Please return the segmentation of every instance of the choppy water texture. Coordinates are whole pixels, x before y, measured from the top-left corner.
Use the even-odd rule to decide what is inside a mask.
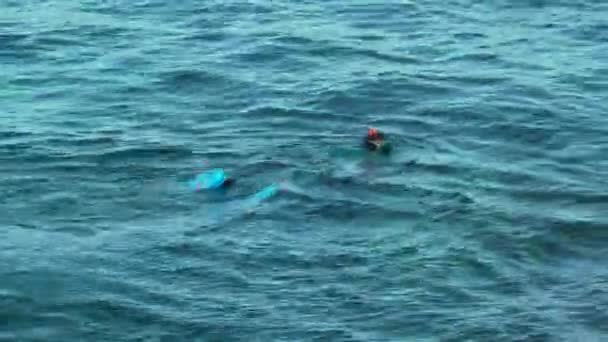
[[[604,341],[608,340],[608,3],[590,0],[250,1],[3,1],[0,9],[0,340],[30,341]],[[199,171],[221,166],[238,181],[229,191],[210,193],[189,191],[186,181]],[[367,155],[357,146],[368,125],[385,130],[396,148],[389,158]],[[275,181],[282,181],[283,191],[267,201],[250,202],[249,196]]]

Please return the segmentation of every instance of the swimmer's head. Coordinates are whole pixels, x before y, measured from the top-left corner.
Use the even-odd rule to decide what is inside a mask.
[[[230,187],[235,184],[235,179],[231,177],[227,177],[222,184],[222,187],[226,188]]]
[[[378,130],[375,128],[369,128],[368,131],[367,138],[370,139],[377,139],[378,137]]]
[[[368,131],[367,136],[367,140],[374,141],[379,141],[384,139],[384,133],[379,130],[375,128],[369,128]]]

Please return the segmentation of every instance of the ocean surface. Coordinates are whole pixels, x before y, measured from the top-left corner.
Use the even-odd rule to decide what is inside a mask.
[[[608,2],[597,0],[390,0],[216,1],[106,0],[68,1],[0,0],[0,341],[608,341]],[[220,167],[237,180],[232,189],[193,192],[187,184],[198,172]],[[359,146],[369,126],[384,130],[395,148],[389,157],[368,153]],[[253,201],[250,196],[273,183],[280,184],[280,193],[264,201]]]

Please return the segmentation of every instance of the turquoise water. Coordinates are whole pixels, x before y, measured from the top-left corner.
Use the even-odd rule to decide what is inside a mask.
[[[601,1],[520,0],[476,1],[160,1],[0,1],[0,341],[604,341],[608,339],[608,118],[608,4]],[[223,167],[237,182],[223,191],[191,192],[187,181],[202,170]],[[384,130],[395,148],[389,158],[365,153],[359,144],[369,125]],[[250,196],[277,181],[282,190],[269,200],[252,202]]]

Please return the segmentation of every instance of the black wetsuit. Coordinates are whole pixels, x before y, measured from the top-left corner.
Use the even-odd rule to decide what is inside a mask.
[[[380,132],[379,131],[375,138],[371,138],[368,136],[366,136],[363,141],[363,146],[369,150],[372,151],[378,150],[379,146],[376,142],[383,142],[384,140],[384,134]]]

